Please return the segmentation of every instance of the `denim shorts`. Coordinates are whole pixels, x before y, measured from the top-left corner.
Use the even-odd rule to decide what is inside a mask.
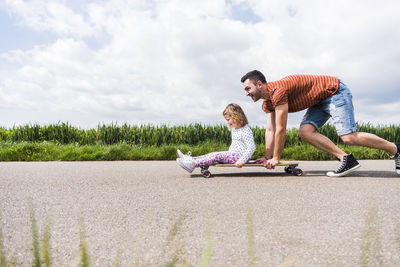
[[[354,109],[352,101],[352,95],[350,91],[345,84],[340,81],[338,91],[333,95],[323,100],[319,103],[309,108],[303,118],[301,125],[306,124],[311,124],[317,129],[324,125],[331,117],[331,122],[335,127],[338,135],[341,136],[352,133],[357,131],[354,115]]]

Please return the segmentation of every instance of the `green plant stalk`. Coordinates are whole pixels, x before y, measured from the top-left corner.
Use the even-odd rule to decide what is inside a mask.
[[[137,236],[134,249],[134,258],[135,262],[134,265],[135,267],[139,267],[140,266],[139,255],[139,250],[143,240],[144,234],[146,227],[148,227],[150,218],[149,214],[147,214],[144,221],[142,223],[140,227],[140,230]]]
[[[212,253],[212,247],[214,242],[214,238],[210,228],[210,226],[208,226],[207,233],[207,243],[202,255],[198,266],[201,267],[206,267],[210,266],[211,259]]]
[[[395,238],[397,243],[398,249],[398,253],[400,256],[400,223],[398,223],[395,231]]]
[[[398,255],[400,255],[400,223],[398,223],[396,230],[396,238],[398,249],[397,247],[398,251]]]
[[[80,264],[81,267],[89,267],[90,265],[90,259],[88,251],[88,246],[87,244],[85,231],[83,219],[81,219],[80,222]]]
[[[119,249],[117,252],[116,258],[113,266],[116,267],[122,266],[121,265],[121,263],[122,251],[123,253],[122,249]]]
[[[0,212],[0,267],[4,267],[7,266],[7,262],[8,262],[5,252],[4,247],[4,240],[2,226],[2,217]]]
[[[186,216],[186,215],[183,214],[179,215],[179,216],[170,230],[167,239],[167,244],[165,245],[169,246],[170,244],[178,234]]]
[[[254,227],[254,213],[252,208],[248,207],[247,209],[246,216],[247,235],[248,241],[248,250],[250,262],[249,265],[252,267],[258,266],[257,265],[256,248],[255,244]]]
[[[46,224],[42,239],[42,251],[44,266],[46,267],[50,267],[51,265],[51,255],[50,232],[51,224],[49,219],[48,218]]]
[[[184,221],[186,218],[186,212],[180,214],[171,228],[168,234],[165,246],[163,248],[168,249],[172,248],[172,245],[171,245],[176,238],[179,234]],[[173,252],[172,259],[164,265],[165,267],[170,266],[168,267],[175,266],[175,264],[181,260],[181,261],[185,262],[183,258],[182,260],[180,256],[182,254],[183,246],[180,246]],[[166,251],[164,249],[164,256]]]
[[[41,267],[42,265],[40,254],[40,250],[38,233],[37,224],[33,207],[31,207],[30,209],[31,229],[32,234],[33,258],[33,265],[36,267]]]
[[[366,213],[365,220],[365,226],[362,237],[362,242],[360,250],[361,250],[360,262],[360,266],[364,267],[375,266],[383,266],[382,248],[380,238],[378,219],[378,212],[375,208],[370,210]]]

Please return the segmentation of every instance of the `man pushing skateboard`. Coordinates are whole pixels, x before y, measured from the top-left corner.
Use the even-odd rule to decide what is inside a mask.
[[[267,116],[267,126],[265,136],[266,149],[265,157],[255,161],[261,163],[267,168],[272,169],[279,164],[285,141],[288,113],[301,111],[307,109],[299,128],[299,137],[313,146],[334,156],[340,160],[339,167],[334,171],[327,172],[327,176],[339,177],[349,174],[361,166],[351,153],[347,154],[338,147],[329,139],[316,131],[331,118],[338,134],[345,144],[361,146],[379,149],[387,151],[395,161],[395,170],[400,176],[400,145],[385,140],[373,134],[357,131],[354,115],[351,92],[343,82],[336,77],[319,75],[291,75],[277,81],[267,83],[264,75],[258,69],[249,72],[241,78],[246,95],[252,98],[254,102],[264,99],[262,107]]]

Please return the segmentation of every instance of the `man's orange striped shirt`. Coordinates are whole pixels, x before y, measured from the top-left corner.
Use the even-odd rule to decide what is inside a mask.
[[[295,112],[300,111],[315,105],[321,101],[336,93],[339,87],[339,80],[337,77],[317,75],[290,75],[280,80],[266,83],[270,99],[264,100],[263,105],[263,110],[268,113],[274,111],[276,106],[282,105],[288,103],[289,112]]]

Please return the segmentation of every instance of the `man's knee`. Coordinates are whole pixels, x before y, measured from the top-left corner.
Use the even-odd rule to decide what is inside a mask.
[[[309,124],[305,124],[300,126],[298,134],[301,139],[305,140],[309,139],[307,138],[316,131],[316,129],[313,125]]]
[[[307,138],[308,132],[304,130],[301,129],[303,128],[300,128],[298,133],[299,137],[300,138],[304,140]]]
[[[348,145],[356,145],[357,143],[357,133],[351,133],[346,135],[340,136],[340,137],[343,142]]]

